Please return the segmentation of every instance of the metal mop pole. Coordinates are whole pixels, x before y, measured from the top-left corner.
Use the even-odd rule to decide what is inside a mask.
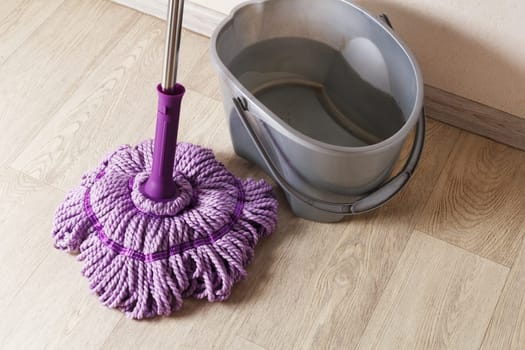
[[[153,200],[160,201],[168,200],[177,196],[177,186],[173,179],[173,174],[181,103],[185,90],[183,86],[177,83],[177,72],[182,26],[184,0],[170,0],[168,10],[166,42],[163,77],[162,84],[157,87],[159,99],[152,169],[151,174],[141,190],[146,196]]]
[[[168,9],[167,28],[165,50],[164,68],[163,73],[162,87],[164,92],[168,93],[175,88],[176,83],[180,46],[182,27],[184,0],[170,0]]]

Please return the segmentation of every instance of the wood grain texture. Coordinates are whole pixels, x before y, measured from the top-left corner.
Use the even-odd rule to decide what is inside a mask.
[[[520,250],[520,254],[514,263],[509,274],[508,278],[495,310],[481,348],[483,350],[520,350],[525,348],[525,244],[523,244]],[[522,225],[521,231],[525,230]]]
[[[0,3],[0,42],[3,42],[0,46],[0,65],[47,19],[55,11],[57,7],[63,3],[63,0],[5,0]]]
[[[156,83],[136,79],[140,72],[159,71],[156,56],[161,54],[161,46],[153,46],[154,39],[162,36],[162,27],[148,17],[143,17],[119,40],[115,47],[108,51],[100,62],[84,79],[71,96],[63,101],[62,105],[54,115],[49,116],[48,121],[39,133],[35,136],[17,159],[12,163],[13,167],[53,185],[66,189],[75,184],[86,169],[81,169],[86,163],[95,166],[110,149],[116,147],[126,139],[137,142],[142,131],[148,127],[154,117],[153,113],[148,114],[146,110],[154,110],[155,102],[155,90],[146,93],[138,87],[149,84],[153,88]],[[116,137],[104,131],[110,129],[116,129],[120,131]]]
[[[427,129],[427,144],[418,171],[408,187],[384,207],[373,213],[351,218],[341,239],[332,249],[330,259],[320,272],[315,284],[311,287],[317,291],[315,306],[319,312],[308,312],[309,318],[304,318],[308,326],[301,336],[301,341],[293,348],[324,349],[351,348],[355,347],[392,273],[417,221],[422,216],[422,210],[432,189],[427,186],[437,180],[460,134],[458,130],[430,120]],[[404,157],[408,155],[407,148]]]
[[[525,151],[525,119],[451,93],[428,85],[425,88],[425,106],[429,114],[434,118],[438,120],[454,126],[520,149]]]
[[[232,350],[266,350],[266,349],[244,338],[240,337],[236,337],[230,348]]]
[[[9,168],[3,167],[0,171],[0,231],[1,235],[0,242],[0,260],[4,262],[0,267],[1,282],[0,287],[0,310],[5,310],[9,304],[36,268],[50,252],[51,244],[49,238],[49,231],[51,227],[50,218],[54,212],[54,208],[64,196],[63,192],[49,186],[44,186],[32,178]],[[8,321],[4,317],[2,321]]]
[[[192,78],[186,80],[186,86],[211,98],[222,101],[218,76],[215,68],[211,63],[209,51],[207,51],[205,55],[202,56],[188,76]]]
[[[359,344],[359,349],[478,349],[504,283],[508,269],[500,265],[425,235],[416,232],[412,236],[382,297],[367,327]]]
[[[525,177],[525,153],[520,151],[472,134],[465,133],[456,146],[453,155],[448,161],[440,180],[434,184],[428,184],[435,188],[423,216],[417,225],[419,229],[436,237],[502,264],[510,266],[516,258],[523,236],[522,226],[525,218],[525,187],[522,182]]]
[[[112,310],[107,310],[100,304],[95,296],[89,292],[88,282],[80,273],[81,265],[74,257],[52,248],[49,235],[50,227],[43,227],[38,234],[46,238],[47,247],[40,249],[47,254],[4,311],[0,327],[0,348],[5,349],[37,349],[46,347],[52,349],[96,349],[100,348],[119,319],[123,317],[122,313]],[[49,213],[48,218],[53,215]]]
[[[115,6],[103,0],[86,1],[78,0],[67,0],[25,42],[0,67],[0,121],[0,128],[4,135],[0,140],[0,165],[11,163],[21,150],[60,108],[63,103],[83,80],[86,73],[98,66],[105,50],[117,43],[120,37],[117,33],[125,32],[140,16],[132,10]]]
[[[162,63],[164,38],[164,28],[162,22],[147,16],[142,16],[128,32],[124,33],[116,46],[107,51],[97,66],[84,78],[82,83],[61,106],[13,163],[13,167],[44,181],[65,190],[75,185],[86,170],[86,164],[93,168],[110,150],[127,143],[136,144],[147,136],[151,138],[154,133],[154,123],[156,116],[156,86],[160,80]],[[183,46],[179,75],[183,82],[185,77],[206,50],[207,41],[190,32],[185,32],[184,43],[188,40],[193,44]],[[115,134],[107,133],[111,129],[119,131]]]

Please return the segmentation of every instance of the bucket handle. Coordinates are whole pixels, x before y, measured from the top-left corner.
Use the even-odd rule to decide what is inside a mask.
[[[293,187],[280,172],[274,164],[259,137],[256,133],[249,119],[257,119],[249,116],[248,104],[245,98],[237,97],[239,98],[233,98],[233,102],[243,125],[247,131],[251,140],[257,149],[271,175],[280,186],[288,193],[297,199],[317,209],[336,214],[351,215],[364,213],[375,209],[383,205],[397,194],[408,182],[412,176],[417,166],[423,149],[425,136],[425,112],[423,107],[420,118],[416,126],[416,132],[412,148],[409,156],[402,170],[395,176],[385,183],[379,188],[352,203],[333,203],[320,200],[314,199]]]

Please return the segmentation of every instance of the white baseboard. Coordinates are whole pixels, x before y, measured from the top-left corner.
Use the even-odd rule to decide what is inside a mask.
[[[183,26],[187,29],[209,37],[218,25],[226,16],[225,14],[210,9],[187,0],[184,5],[184,9]],[[166,19],[167,7],[167,0],[111,0],[120,4],[137,10],[142,12],[162,19]]]

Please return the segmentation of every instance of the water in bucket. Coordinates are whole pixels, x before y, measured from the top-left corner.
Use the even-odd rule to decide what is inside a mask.
[[[377,143],[391,136],[402,127],[405,121],[401,110],[395,100],[390,94],[389,74],[380,53],[370,41],[358,38],[347,43],[340,51],[318,41],[302,38],[276,38],[259,42],[245,49],[229,63],[229,68],[239,81],[259,100],[279,118],[298,131],[314,139],[334,145],[356,147]]]

